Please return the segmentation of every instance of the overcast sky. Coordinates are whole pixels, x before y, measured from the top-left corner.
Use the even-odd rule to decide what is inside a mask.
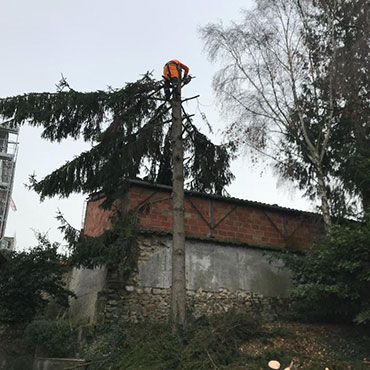
[[[163,65],[170,59],[178,59],[190,67],[190,72],[197,77],[183,92],[183,96],[201,95],[198,106],[195,102],[187,106],[188,113],[198,113],[202,110],[218,133],[226,126],[226,119],[219,115],[212,89],[212,77],[219,67],[208,62],[198,31],[200,26],[221,20],[226,24],[239,18],[240,9],[253,7],[253,0],[210,0],[178,2],[142,0],[138,1],[116,0],[97,1],[91,0],[65,0],[61,1],[39,0],[0,0],[0,43],[1,47],[0,70],[0,98],[31,92],[55,91],[55,85],[63,74],[74,89],[82,91],[104,89],[108,86],[120,88],[127,82],[136,80],[147,71],[153,71],[155,78],[160,79]],[[47,232],[52,241],[62,241],[55,215],[59,207],[73,226],[80,229],[85,195],[75,195],[67,199],[48,199],[41,204],[37,195],[24,187],[29,175],[35,173],[39,179],[87,148],[89,144],[78,141],[67,140],[59,144],[47,142],[40,138],[40,130],[25,126],[20,129],[19,150],[13,194],[17,212],[10,210],[6,236],[16,236],[18,249],[23,249],[36,244],[33,231]],[[236,179],[228,190],[231,196],[302,209],[311,210],[313,206],[304,200],[298,191],[294,191],[292,186],[277,186],[277,178],[273,177],[268,168],[251,166],[247,155],[234,162],[233,169]],[[219,133],[215,139],[219,141],[223,138]],[[200,121],[203,132],[207,131]]]

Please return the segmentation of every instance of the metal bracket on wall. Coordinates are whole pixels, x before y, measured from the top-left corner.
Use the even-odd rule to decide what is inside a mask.
[[[280,235],[283,239],[285,243],[287,242],[286,229],[286,224],[285,215],[283,215],[283,231],[281,231],[273,221],[269,215],[264,211],[262,209],[262,212],[269,221],[271,224]]]
[[[236,205],[224,215],[214,226],[215,229],[218,225],[219,225],[234,211],[238,206]]]
[[[209,202],[209,214],[210,222],[208,222],[206,218],[203,215],[197,208],[191,200],[190,198],[186,198],[186,200],[190,203],[192,207],[206,224],[208,227],[210,231],[210,237],[214,237],[214,230],[239,206],[236,205],[223,216],[218,222],[214,223],[213,210],[213,202],[211,199]]]
[[[200,211],[199,211],[190,198],[186,198],[186,199],[190,204],[192,207],[198,214],[201,218],[206,224],[210,229],[211,232],[212,227],[211,223],[209,223]]]
[[[301,215],[300,218],[300,220],[296,227],[287,238],[288,240],[293,237],[293,236],[296,232],[302,225],[306,219],[307,219],[305,215]]]
[[[136,208],[140,213],[144,207],[145,207],[147,202],[156,194],[159,192],[155,191],[136,206]]]

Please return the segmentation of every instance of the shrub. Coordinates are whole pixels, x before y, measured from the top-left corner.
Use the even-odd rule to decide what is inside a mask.
[[[25,333],[27,340],[32,344],[41,346],[42,351],[44,352],[43,355],[51,357],[62,357],[73,356],[75,352],[76,340],[76,334],[74,329],[69,324],[64,321],[53,321],[42,319],[31,322],[26,328]]]
[[[127,324],[123,325],[113,324],[99,328],[94,337],[94,341],[85,348],[84,355],[86,359],[94,361],[90,369],[104,369],[117,370],[122,369],[133,370],[140,369],[144,370],[191,369],[198,370],[214,368],[224,369],[230,366],[244,364],[246,359],[240,347],[252,339],[265,334],[259,320],[246,314],[231,312],[207,318],[203,317],[190,323],[181,340],[172,332],[171,326],[165,323],[156,323]]]
[[[315,319],[340,322],[347,321],[353,321],[359,324],[370,324],[370,218],[368,214],[363,222],[354,222],[334,226],[332,232],[315,243],[304,256],[287,255],[285,261],[292,272],[295,285],[293,294],[296,302],[294,309],[299,316],[310,320]]]
[[[74,294],[64,288],[63,275],[66,271],[62,256],[58,254],[57,250],[60,245],[56,243],[52,244],[43,236],[39,236],[39,245],[29,251],[17,252],[12,252],[8,261],[1,266],[0,273],[0,322],[27,322],[32,320],[36,314],[42,313],[47,304],[50,300],[54,300],[59,304],[63,306],[68,306],[68,297]]]

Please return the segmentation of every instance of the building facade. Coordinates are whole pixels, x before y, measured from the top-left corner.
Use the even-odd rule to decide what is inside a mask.
[[[291,285],[290,273],[284,266],[278,255],[287,249],[303,251],[323,230],[322,218],[316,214],[256,202],[186,191],[185,196],[186,261],[186,281],[188,305],[194,316],[227,311],[233,309],[244,310],[271,315],[277,314],[287,302]],[[167,318],[169,311],[171,280],[172,220],[171,187],[137,181],[130,181],[128,189],[115,205],[121,212],[136,211],[140,226],[138,268],[128,281],[122,282],[117,271],[108,271],[104,268],[89,272],[80,270],[74,271],[75,293],[83,298],[72,303],[72,310],[82,313],[82,318],[90,322],[120,318],[131,321],[150,319],[161,320]],[[103,210],[100,205],[104,199],[103,194],[93,194],[88,198],[83,232],[90,236],[98,236],[111,226],[111,212]],[[82,306],[90,306],[89,317],[83,316]],[[87,295],[87,284],[91,288]]]
[[[12,194],[14,179],[18,147],[18,128],[11,128],[3,124],[0,127],[0,248],[14,249],[15,239],[13,238],[6,238],[4,237],[8,216],[9,208],[12,201]]]

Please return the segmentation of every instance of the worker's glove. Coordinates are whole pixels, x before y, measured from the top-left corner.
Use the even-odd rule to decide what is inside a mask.
[[[191,76],[190,75],[186,75],[188,76],[185,76],[183,81],[185,86],[187,84],[191,81]]]

